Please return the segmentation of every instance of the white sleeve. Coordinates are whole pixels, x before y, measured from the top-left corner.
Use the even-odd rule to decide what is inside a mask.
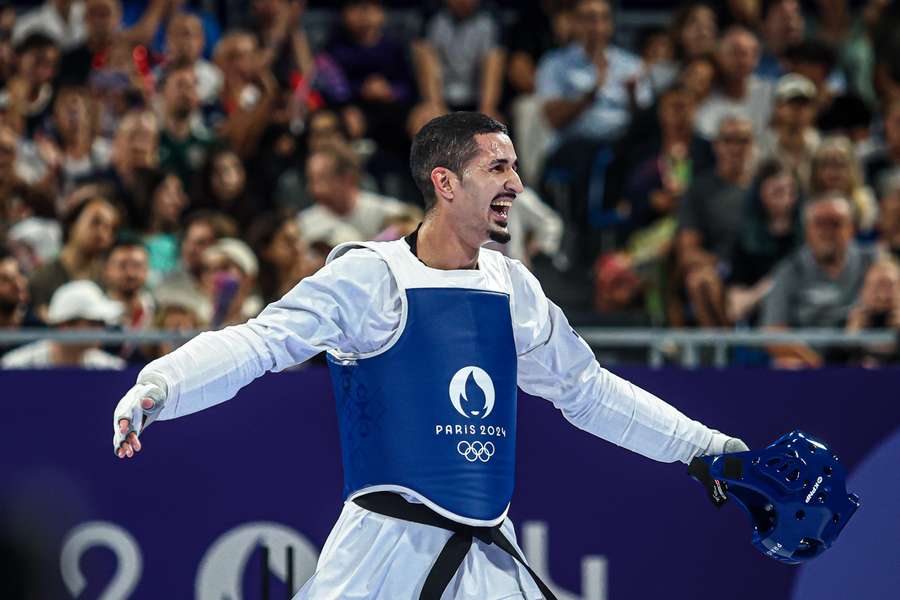
[[[652,394],[602,368],[588,345],[572,328],[560,308],[547,299],[534,276],[516,261],[510,261],[515,297],[513,310],[518,354],[518,386],[527,393],[548,399],[575,426],[613,443],[653,459],[664,462],[680,461],[686,463],[709,448],[714,431],[691,419]]]
[[[300,282],[281,299],[267,306],[260,315],[244,324],[201,334],[173,352],[148,364],[138,375],[138,383],[162,383],[167,391],[166,404],[159,417],[165,419],[180,417],[215,405],[231,398],[243,387],[268,371],[280,371],[305,361],[322,351],[333,350],[351,354],[374,351],[386,344],[399,324],[400,300],[398,291],[386,263],[371,250],[355,248]]]

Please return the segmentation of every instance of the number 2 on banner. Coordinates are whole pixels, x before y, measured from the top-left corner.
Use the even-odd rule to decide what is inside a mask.
[[[117,569],[111,581],[98,597],[99,600],[119,600],[129,597],[137,585],[142,571],[142,556],[136,541],[126,530],[112,523],[100,521],[93,521],[81,524],[70,531],[64,540],[61,553],[60,564],[63,581],[73,598],[79,596],[84,590],[87,583],[80,569],[80,561],[85,552],[92,547],[101,546],[108,548],[115,554],[117,561]]]

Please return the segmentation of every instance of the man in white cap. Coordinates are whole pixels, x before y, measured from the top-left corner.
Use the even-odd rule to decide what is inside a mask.
[[[204,265],[203,285],[213,304],[213,313],[211,324],[214,329],[224,325],[240,324],[257,315],[263,307],[261,299],[254,292],[256,277],[258,273],[258,261],[251,248],[244,242],[235,238],[222,238],[206,250],[203,255]]]
[[[122,310],[120,305],[106,297],[94,281],[77,280],[63,285],[52,296],[48,311],[48,323],[57,330],[80,330],[88,332],[102,329],[120,316]],[[89,342],[65,343],[55,341],[41,340],[21,347],[6,354],[0,360],[0,366],[4,369],[30,369],[64,367],[76,367],[92,369],[123,369],[126,364],[124,360],[100,350],[97,343]]]
[[[813,155],[821,140],[819,133],[814,126],[817,110],[816,102],[817,89],[814,83],[805,76],[795,73],[790,73],[778,79],[775,89],[773,117],[771,126],[761,138],[760,149],[762,157],[776,159],[792,169],[802,183],[809,180]]]

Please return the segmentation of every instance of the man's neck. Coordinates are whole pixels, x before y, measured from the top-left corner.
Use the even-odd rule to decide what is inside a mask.
[[[845,266],[846,266],[848,253],[845,251],[844,253],[838,256],[832,261],[825,263],[818,261],[817,262],[819,266],[829,278],[833,280],[837,279],[844,270]]]
[[[108,295],[111,299],[120,302],[124,309],[124,315],[129,319],[140,309],[142,308],[139,293],[124,293],[114,290],[109,290]]]
[[[446,270],[472,269],[477,268],[480,247],[465,242],[453,229],[442,214],[438,213],[427,217],[418,231],[417,242],[417,255],[420,261],[432,268]]]
[[[341,217],[345,217],[353,213],[357,205],[359,190],[356,189],[350,192],[346,202],[338,209],[334,207],[327,207],[331,212]]]
[[[724,82],[722,89],[725,95],[730,98],[737,100],[743,100],[746,96],[749,90],[750,78],[731,78]]]
[[[750,178],[750,173],[749,169],[742,169],[741,171],[736,173],[724,172],[720,170],[717,170],[718,177],[724,181],[737,186],[742,187],[746,186],[749,182]]]
[[[9,328],[15,328],[21,326],[21,311],[15,308],[11,311],[5,312],[0,312],[0,329]]]

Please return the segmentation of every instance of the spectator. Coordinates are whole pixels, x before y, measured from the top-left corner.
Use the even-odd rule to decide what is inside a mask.
[[[84,279],[100,280],[103,266],[103,257],[114,241],[120,218],[119,213],[112,203],[101,197],[95,196],[87,199],[63,215],[64,245],[58,257],[35,272],[29,282],[29,294],[33,307],[38,315],[44,318],[51,297],[58,288],[69,281]]]
[[[820,144],[813,157],[809,187],[811,196],[816,197],[831,193],[837,193],[848,199],[852,204],[856,231],[863,236],[870,236],[876,223],[878,206],[871,188],[865,185],[860,164],[854,152],[852,142],[844,137],[835,136],[827,138]]]
[[[85,25],[85,3],[80,0],[46,0],[39,8],[35,8],[22,14],[16,21],[13,31],[13,42],[16,43],[24,39],[33,32],[38,31],[53,39],[56,45],[64,51],[68,51],[84,42],[86,36]]]
[[[188,203],[188,199],[182,187],[181,181],[176,175],[159,172],[147,186],[149,212],[146,226],[143,230],[143,242],[147,249],[150,272],[148,279],[151,285],[155,285],[168,273],[176,269],[178,258],[178,239],[177,235],[181,228],[181,216]]]
[[[107,170],[110,163],[111,147],[107,140],[97,135],[97,113],[87,88],[65,87],[59,90],[54,103],[51,118],[46,122],[44,131],[38,138],[38,144],[44,147],[43,155],[49,169],[59,176],[59,189],[64,194],[69,193],[79,180],[91,179]]]
[[[409,141],[397,133],[403,130],[410,110],[419,96],[417,82],[410,59],[410,47],[385,33],[385,12],[380,0],[348,0],[342,5],[340,26],[325,47],[324,51],[339,67],[350,88],[348,101],[362,110],[368,137],[376,141],[380,147],[400,156],[406,156]],[[434,84],[431,91],[423,86],[423,92],[433,104],[440,104],[440,93]]]
[[[543,99],[543,111],[549,123],[558,133],[562,141],[580,138],[609,141],[618,136],[628,124],[631,112],[627,82],[640,76],[640,59],[630,53],[611,45],[614,28],[611,8],[606,0],[581,0],[576,3],[574,15],[574,42],[567,47],[549,52],[539,63],[537,79],[537,95]],[[636,94],[640,104],[650,103],[650,89],[645,85],[639,85]]]
[[[63,285],[53,293],[48,312],[48,324],[58,331],[82,331],[86,333],[103,329],[107,325],[115,321],[121,313],[121,306],[106,297],[95,282],[88,281],[73,281]],[[4,369],[27,369],[73,367],[117,370],[125,368],[125,361],[98,348],[96,343],[86,342],[76,342],[66,343],[46,340],[42,340],[21,347],[5,354],[0,360],[0,366]]]
[[[306,179],[309,193],[316,205],[299,212],[298,219],[300,229],[307,241],[312,244],[332,239],[335,232],[343,226],[350,226],[365,240],[373,239],[384,227],[385,219],[409,214],[418,210],[412,206],[359,188],[360,171],[358,161],[348,147],[335,146],[317,150],[308,157],[306,168]]]
[[[255,221],[248,234],[249,243],[259,260],[258,288],[265,305],[281,298],[303,278],[315,272],[320,265],[310,257],[309,250],[293,215],[274,212],[270,212],[262,215]]]
[[[8,126],[0,125],[0,240],[4,235],[6,226],[12,225],[33,215],[48,217],[55,214],[53,203],[54,199],[51,189],[43,185],[33,185],[26,182],[18,173],[16,167],[18,152],[18,135]]]
[[[763,302],[762,325],[771,330],[817,327],[844,327],[848,316],[860,293],[866,273],[874,260],[876,252],[860,248],[854,241],[853,211],[848,199],[837,194],[817,198],[804,208],[805,244],[778,266],[774,274],[772,289]],[[817,367],[823,365],[823,358],[816,350],[802,345],[780,345],[769,348],[775,366],[783,368]]]
[[[203,166],[211,147],[215,142],[214,137],[203,125],[192,118],[199,105],[197,77],[194,65],[187,63],[176,63],[168,67],[159,82],[162,102],[162,125],[159,137],[159,163],[162,168],[177,175],[185,188],[191,185],[196,174]]]
[[[173,15],[170,19],[166,30],[165,55],[162,70],[169,65],[187,64],[193,66],[196,78],[197,94],[200,104],[207,105],[215,102],[222,88],[223,78],[221,71],[215,65],[203,58],[203,51],[206,42],[202,22],[198,16],[188,13],[180,12]]]
[[[425,77],[441,90],[440,104],[452,111],[475,110],[496,118],[500,116],[498,111],[501,93],[504,56],[504,51],[500,45],[500,34],[499,27],[492,15],[480,8],[480,0],[445,0],[443,9],[430,20],[426,28],[425,41],[433,59],[426,61]]]
[[[620,327],[637,326],[649,327],[651,323],[645,304],[645,286],[636,272],[629,256],[623,252],[615,252],[599,257],[594,265],[594,309],[601,320],[594,319],[595,325]]]
[[[110,189],[110,195],[126,209],[128,222],[134,228],[140,227],[149,207],[139,205],[139,200],[146,197],[145,190],[146,180],[151,171],[159,166],[159,121],[151,111],[141,109],[129,112],[122,120],[113,141],[110,164],[112,168],[98,178],[104,180]]]
[[[246,29],[255,35],[261,52],[259,58],[259,68],[272,71],[278,81],[284,86],[290,85],[294,76],[304,75],[308,77],[312,70],[313,60],[307,39],[302,27],[301,22],[306,3],[299,0],[251,0],[250,5],[250,18],[246,25]]]
[[[120,322],[127,330],[139,330],[148,328],[153,321],[154,303],[151,295],[144,288],[148,274],[148,254],[146,249],[137,238],[122,238],[113,245],[109,252],[104,268],[103,279],[107,296],[121,305],[123,310]]]
[[[223,74],[223,85],[218,101],[205,109],[206,124],[212,128],[218,136],[225,139],[231,147],[242,159],[250,156],[257,150],[259,141],[267,125],[279,95],[278,85],[270,70],[260,69],[260,51],[255,37],[248,32],[239,30],[228,33],[221,38],[214,51],[214,61]]]
[[[258,262],[251,249],[243,241],[233,238],[221,238],[203,253],[204,272],[202,277],[203,287],[214,308],[211,325],[215,329],[225,326],[243,323],[258,314],[263,308],[262,300],[254,292],[258,270]]]
[[[245,230],[257,215],[268,208],[268,203],[257,197],[248,189],[247,173],[242,161],[236,153],[226,147],[218,147],[210,153],[201,172],[197,190],[192,196],[195,200],[192,205],[192,209],[205,209],[223,213],[238,223],[240,230]]]
[[[816,90],[815,85],[808,79],[800,75],[791,73],[783,76],[777,81],[772,125],[765,133],[760,142],[760,153],[763,158],[775,159],[790,167],[804,187],[808,186],[810,180],[812,159],[815,151],[821,140],[814,126]]]
[[[900,267],[894,259],[884,258],[875,262],[866,273],[858,302],[850,311],[845,331],[852,333],[872,329],[890,329],[900,334]],[[888,364],[896,364],[900,358],[900,348],[896,339],[889,344],[869,345],[863,347],[851,357],[851,363],[873,368]]]
[[[83,42],[69,49],[63,54],[60,66],[60,82],[66,84],[83,85],[87,83],[92,71],[102,69],[110,65],[117,45],[122,49],[130,61],[132,47],[149,44],[170,4],[169,0],[149,0],[147,7],[139,22],[129,29],[121,29],[122,9],[119,0],[84,0],[85,8],[85,34]]]
[[[778,80],[784,73],[783,64],[785,51],[790,47],[803,41],[805,33],[805,24],[799,0],[773,0],[762,4],[762,31],[764,42],[763,50],[755,73],[763,79]]]
[[[865,160],[865,181],[875,189],[881,189],[885,182],[884,180],[900,172],[900,99],[887,106],[884,115],[884,146],[876,151]]]
[[[791,168],[777,161],[769,161],[761,165],[750,191],[742,224],[730,263],[733,268],[728,280],[726,309],[731,322],[754,321],[759,304],[772,287],[771,273],[776,265],[794,251],[802,242],[802,229],[800,189],[795,173]]]
[[[900,260],[900,172],[883,182],[878,226],[879,244],[882,250]]]
[[[59,49],[53,39],[42,33],[36,31],[31,33],[14,46],[17,63],[16,75],[8,81],[6,87],[11,109],[18,116],[24,119],[25,128],[24,133],[30,138],[51,112],[54,93],[54,83],[60,59]]]
[[[173,301],[186,302],[196,310],[199,319],[204,323],[210,323],[213,315],[212,304],[204,290],[202,280],[205,268],[204,259],[204,252],[221,238],[236,236],[237,230],[236,224],[228,217],[220,213],[209,211],[198,211],[187,218],[180,246],[180,263],[175,269],[168,273],[154,290],[155,296],[161,305]]]
[[[759,44],[755,35],[749,30],[739,26],[734,26],[725,31],[716,52],[720,79],[717,86],[698,109],[696,124],[698,131],[709,140],[716,136],[718,124],[723,115],[736,111],[742,111],[749,115],[752,122],[754,135],[759,136],[764,132],[769,122],[772,100],[772,83],[761,80],[754,74],[759,58]]]
[[[509,39],[506,44],[509,54],[509,59],[506,72],[511,91],[514,95],[534,93],[536,84],[536,67],[542,56],[553,48],[568,44],[571,40],[573,24],[572,11],[565,1],[553,0],[542,0],[536,10],[522,9],[517,16],[517,20],[509,29]]]
[[[728,115],[722,119],[714,148],[716,159],[715,171],[697,178],[687,191],[679,208],[676,247],[679,268],[697,324],[703,327],[723,326],[728,324],[724,303],[723,279],[731,270],[730,259],[741,224],[748,186],[753,175],[753,137],[751,120],[742,116]]]
[[[673,49],[673,59],[659,63],[649,73],[656,97],[678,77],[680,71],[695,58],[712,54],[716,47],[718,31],[717,16],[709,3],[700,1],[691,1],[680,6],[673,16],[669,33]]]
[[[617,198],[615,210],[623,219],[626,234],[645,228],[661,218],[672,214],[678,208],[682,195],[690,185],[693,177],[712,167],[713,159],[710,144],[693,132],[693,119],[696,108],[695,97],[686,87],[677,84],[663,93],[658,102],[653,130],[645,132],[627,148],[622,148],[614,166],[610,170],[610,182],[615,181],[617,173],[622,175],[621,197]]]
[[[19,267],[18,263],[13,255],[12,255],[0,245],[0,330],[18,328],[24,323],[28,296],[27,291],[27,282]],[[8,347],[0,347],[6,350]]]
[[[162,331],[174,332],[187,334],[199,330],[203,325],[196,311],[195,307],[185,300],[172,299],[165,304],[161,304],[156,314],[154,329]],[[162,342],[145,347],[143,353],[149,358],[154,359],[174,351],[180,345],[172,342]]]

